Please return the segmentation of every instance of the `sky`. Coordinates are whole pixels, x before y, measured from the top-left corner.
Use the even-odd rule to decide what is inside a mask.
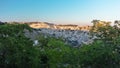
[[[88,25],[92,23],[90,23],[93,19],[109,21],[120,20],[120,0],[0,0],[0,21],[5,21],[9,22],[13,21],[24,22],[38,21],[42,22],[46,22],[58,24],[71,24],[84,25]]]

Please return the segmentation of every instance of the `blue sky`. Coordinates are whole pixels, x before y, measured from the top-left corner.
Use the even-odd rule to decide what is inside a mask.
[[[0,0],[0,20],[3,21],[18,21],[22,22],[29,21],[40,21],[53,23],[58,24],[74,24],[83,25],[90,24],[90,23],[93,19],[106,20],[111,21],[116,20],[120,20],[120,0]]]

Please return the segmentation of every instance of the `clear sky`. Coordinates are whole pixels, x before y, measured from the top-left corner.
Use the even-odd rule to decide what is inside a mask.
[[[53,23],[58,24],[74,24],[83,25],[90,24],[90,23],[93,19],[106,20],[111,21],[116,20],[120,20],[120,0],[0,0],[0,20],[3,21],[18,21],[22,22],[29,21],[41,21]]]

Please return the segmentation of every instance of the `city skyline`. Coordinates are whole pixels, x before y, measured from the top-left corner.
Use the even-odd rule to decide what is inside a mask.
[[[44,22],[48,22],[58,24],[70,24],[85,25],[89,25],[90,23],[93,19],[104,20],[109,21],[120,20],[120,13],[119,15],[120,9],[120,1],[118,0],[33,0],[35,1],[31,0],[0,0],[1,5],[0,8],[0,21],[11,21],[26,22],[37,21]]]

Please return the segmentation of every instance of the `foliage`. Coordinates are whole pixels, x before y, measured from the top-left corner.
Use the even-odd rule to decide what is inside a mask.
[[[83,61],[80,63],[84,63],[83,66],[85,65],[86,66],[91,66],[93,68],[97,68],[95,67],[100,68],[119,68],[120,66],[120,33],[119,22],[115,23],[114,26],[109,25],[111,24],[107,25],[95,25],[97,24],[101,24],[101,21],[102,23],[102,24],[106,24],[109,22],[102,21],[97,20],[93,21],[94,23],[91,31],[93,35],[94,35],[98,38],[93,41],[96,41],[92,44],[88,46],[83,46],[81,49],[83,56],[82,55],[83,60],[82,58]],[[103,42],[101,43],[96,43],[98,42]]]
[[[97,20],[93,20],[93,26],[91,32],[92,33],[97,36],[97,39],[101,40],[106,43],[112,43],[113,44],[118,41],[115,40],[119,37],[120,37],[120,27],[119,29],[120,26],[118,21],[115,21],[114,26],[112,26],[111,27],[110,22],[101,21]],[[101,23],[104,25],[95,25],[97,24],[101,24]]]
[[[42,44],[40,43],[39,45],[41,53],[42,51],[42,55],[43,55],[45,56],[40,59],[44,58],[47,58],[41,61],[41,62],[44,61],[46,61],[46,59],[47,59],[47,62],[45,63],[43,63],[47,65],[47,67],[54,68],[64,68],[75,67],[79,67],[80,64],[79,63],[80,59],[79,61],[79,54],[78,56],[79,52],[79,48],[74,48],[64,43],[65,42],[60,39],[52,38],[53,37],[44,38],[43,36],[41,37],[40,35],[39,41],[44,42],[42,41],[46,42],[46,44]],[[48,41],[43,41],[46,40]]]
[[[91,33],[97,37],[97,39],[95,39],[93,43],[86,45],[84,45],[79,48],[75,48],[68,45],[62,40],[47,36],[41,35],[38,38],[39,44],[35,46],[34,47],[32,41],[24,36],[24,29],[26,29],[32,31],[32,30],[28,25],[24,24],[10,24],[0,25],[0,66],[2,68],[119,68],[120,66],[120,28],[119,21],[115,21],[115,23],[113,27],[112,25],[111,27],[110,22],[108,22],[97,20],[93,20],[94,24],[91,30]]]
[[[39,51],[35,48],[37,47],[33,47],[33,45],[32,41],[25,37],[24,34],[24,29],[28,29],[28,30],[32,28],[30,28],[26,25],[22,24],[24,25],[20,24],[22,25],[18,24],[6,24],[4,25],[0,25],[0,67],[3,68],[31,68],[38,67],[39,65]]]
[[[119,68],[120,66],[120,57],[119,59],[120,55],[115,49],[114,46],[110,45],[107,45],[105,44],[101,41],[95,41],[97,42],[92,43],[94,44],[88,45],[81,47],[80,54],[80,59],[81,59],[80,63],[82,66],[82,68],[86,67],[85,68],[91,67],[89,68]]]

